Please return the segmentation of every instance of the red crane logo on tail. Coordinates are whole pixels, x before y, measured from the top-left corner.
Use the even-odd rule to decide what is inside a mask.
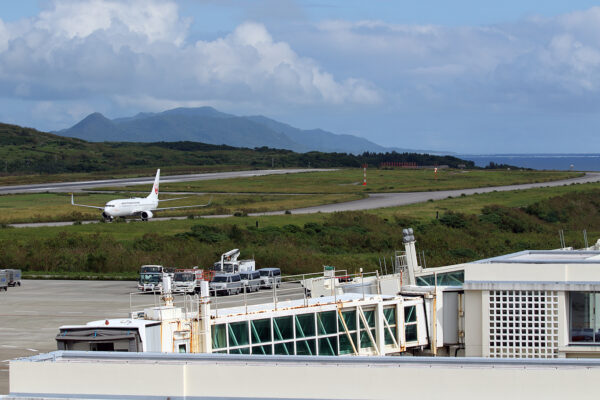
[[[157,195],[158,193],[158,188],[156,187],[155,186],[154,191]]]

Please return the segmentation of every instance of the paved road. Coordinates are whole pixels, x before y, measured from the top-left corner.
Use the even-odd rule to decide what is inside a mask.
[[[468,189],[422,192],[390,193],[380,193],[370,194],[368,198],[348,202],[322,205],[291,210],[292,214],[330,213],[344,211],[353,211],[392,207],[448,198],[450,196],[455,197],[463,195],[471,195],[477,193],[487,193],[495,191],[505,191],[520,190],[543,187],[550,187],[561,186],[579,183],[587,183],[600,182],[600,173],[587,173],[582,177],[548,182],[490,187]],[[14,224],[10,225],[18,228],[31,227],[56,226],[54,227],[73,225],[72,221],[60,222]],[[284,215],[284,210],[260,213],[250,213],[249,216]],[[187,219],[187,217],[152,218],[150,221],[178,220]],[[226,218],[232,215],[207,215],[200,218]],[[83,221],[82,224],[98,223],[98,220],[92,221]]]
[[[152,185],[154,180],[154,176],[151,177],[115,179],[105,180],[70,182],[10,186],[0,186],[0,194],[28,193],[43,192],[68,192],[91,188],[95,188],[103,186],[119,186],[141,185],[145,184]],[[332,171],[336,169],[282,169],[260,170],[238,171],[195,174],[165,176],[161,176],[160,183],[168,183],[236,178],[283,174],[309,172]]]
[[[13,358],[24,357],[56,350],[55,337],[60,326],[85,324],[90,321],[109,318],[120,318],[129,316],[130,310],[138,310],[155,305],[158,298],[151,294],[137,294],[136,282],[130,281],[87,281],[49,280],[24,280],[21,287],[9,288],[7,292],[0,291],[0,394],[8,394],[8,361]],[[303,298],[303,290],[298,283],[285,283],[276,291],[280,301]],[[216,299],[212,299],[211,309],[242,306],[244,302],[244,294],[232,296],[220,296]],[[269,290],[263,290],[246,296],[247,304],[271,302],[274,294]],[[175,303],[179,305],[184,296],[175,295]],[[130,309],[130,293],[136,293],[131,297],[132,307]]]
[[[470,195],[477,193],[487,193],[495,191],[505,191],[520,190],[543,187],[549,187],[562,186],[579,183],[587,183],[600,182],[600,173],[587,173],[582,177],[548,182],[514,185],[479,188],[441,191],[423,192],[389,193],[384,193],[370,194],[368,198],[349,202],[310,207],[293,210],[291,211],[296,214],[305,214],[322,212],[327,213],[342,211],[349,211],[364,210],[399,206],[423,202],[430,200],[439,200],[444,199],[450,196],[455,197],[463,195],[461,194]],[[277,213],[264,213],[260,215],[278,214],[282,214],[282,212]]]

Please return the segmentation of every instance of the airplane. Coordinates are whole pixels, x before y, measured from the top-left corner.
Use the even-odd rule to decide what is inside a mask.
[[[207,204],[186,206],[158,208],[159,202],[177,200],[183,198],[178,198],[158,200],[160,172],[158,168],[152,190],[148,196],[144,198],[115,199],[110,201],[103,207],[80,204],[75,204],[72,192],[71,195],[71,204],[75,206],[93,208],[102,210],[102,216],[106,222],[112,222],[116,217],[139,216],[143,222],[153,218],[153,211],[159,211],[188,208],[205,207],[211,204],[212,197]]]

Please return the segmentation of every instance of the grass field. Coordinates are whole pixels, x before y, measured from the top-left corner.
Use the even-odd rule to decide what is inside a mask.
[[[358,193],[426,191],[447,190],[518,184],[557,180],[581,176],[581,173],[560,171],[488,170],[439,170],[436,178],[432,170],[416,170],[408,169],[382,170],[372,169],[367,171],[367,186],[363,186],[363,169],[341,169],[335,171],[243,178],[161,184],[161,191],[219,192],[254,193]],[[121,190],[146,190],[148,186],[131,186]]]
[[[294,195],[262,195],[246,194],[238,195],[216,194],[214,195],[192,195],[185,199],[172,201],[161,205],[165,207],[204,204],[211,200],[211,204],[207,207],[155,212],[156,216],[163,217],[175,216],[230,215],[237,212],[246,213],[276,211],[356,200],[362,198],[361,194]],[[101,211],[82,207],[75,207],[70,204],[70,195],[57,193],[44,193],[40,194],[7,195],[0,196],[0,223],[5,224],[11,223],[65,221],[76,221],[96,219],[100,218]],[[130,197],[131,193],[95,193],[91,194],[77,194],[75,198],[77,203],[100,206],[113,199]],[[181,196],[170,196],[160,195],[163,199]]]
[[[314,222],[321,223],[327,218],[329,214],[298,214],[252,217],[245,216],[239,217],[215,218],[187,220],[175,220],[145,223],[140,221],[134,221],[127,223],[76,225],[63,227],[15,228],[0,229],[0,240],[12,239],[21,240],[32,238],[44,239],[53,237],[60,231],[72,233],[99,234],[107,234],[119,241],[130,241],[148,234],[159,232],[165,235],[173,235],[187,231],[194,225],[201,224],[208,226],[218,226],[236,224],[242,226],[255,226],[257,220],[260,227],[280,227],[291,224],[301,226],[305,224]],[[593,190],[600,189],[600,183],[539,188],[520,191],[496,192],[432,201],[404,206],[370,210],[364,212],[388,219],[399,218],[423,222],[431,221],[436,218],[436,211],[441,215],[447,211],[452,211],[472,215],[479,215],[483,207],[491,205],[500,205],[508,207],[525,207],[536,202],[552,197],[577,192],[585,193]],[[56,195],[58,199],[67,199],[66,195],[60,196]],[[53,195],[38,195],[42,196],[55,196]]]
[[[157,263],[169,266],[209,265],[223,252],[232,248],[242,248],[243,257],[255,257],[259,266],[279,266],[288,274],[320,271],[323,265],[331,265],[354,272],[360,267],[367,271],[377,269],[380,257],[389,257],[396,249],[402,249],[401,229],[410,226],[415,228],[419,250],[427,252],[427,266],[446,265],[494,256],[526,249],[545,249],[558,247],[558,230],[564,229],[568,245],[582,247],[582,229],[587,229],[591,244],[599,237],[600,216],[599,183],[508,192],[500,192],[474,195],[399,207],[360,212],[301,215],[294,214],[262,217],[239,217],[102,224],[31,228],[0,228],[0,266],[22,268],[29,273],[79,278],[88,276],[115,277],[134,277],[139,265]]]
[[[420,220],[424,220],[435,218],[437,212],[441,215],[443,212],[450,211],[476,215],[480,214],[483,207],[490,205],[502,205],[508,207],[516,207],[523,208],[534,203],[554,196],[558,196],[575,192],[584,192],[600,188],[600,183],[583,184],[530,189],[515,191],[503,191],[479,194],[468,196],[457,197],[440,200],[389,208],[372,210],[372,213],[383,216],[388,216],[392,215]]]

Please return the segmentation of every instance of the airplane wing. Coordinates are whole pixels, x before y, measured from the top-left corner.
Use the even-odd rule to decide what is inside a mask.
[[[191,196],[187,196],[185,197],[177,198],[161,199],[158,200],[159,202],[170,201],[184,199],[188,198]]]
[[[209,202],[205,204],[200,205],[180,206],[176,207],[156,208],[152,210],[154,211],[160,211],[178,209],[190,208],[205,207],[210,205],[212,201],[212,196],[209,200]]]
[[[85,207],[98,209],[103,210],[104,210],[104,207],[95,206],[79,204],[74,203],[74,198],[72,193],[71,196],[71,204],[75,206]]]

